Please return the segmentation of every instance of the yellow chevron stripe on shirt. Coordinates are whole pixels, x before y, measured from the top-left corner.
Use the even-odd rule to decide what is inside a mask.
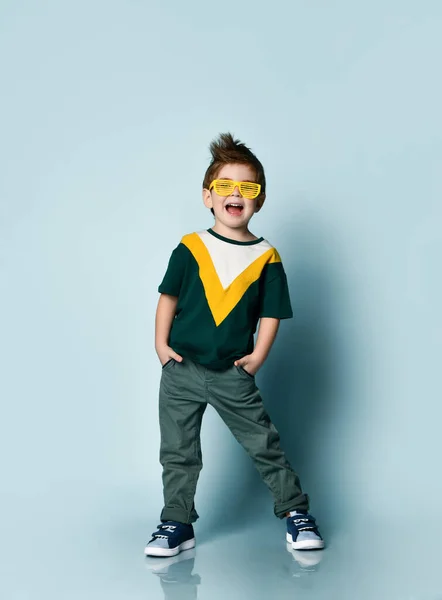
[[[181,241],[190,251],[199,266],[199,273],[205,292],[208,304],[215,322],[218,327],[239,302],[252,283],[258,280],[265,265],[269,263],[282,262],[276,248],[271,248],[256,259],[225,289],[223,288],[208,249],[197,233],[192,233],[183,237]]]

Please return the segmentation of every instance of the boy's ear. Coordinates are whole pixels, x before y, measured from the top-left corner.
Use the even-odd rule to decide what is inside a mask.
[[[265,194],[261,194],[258,198],[256,204],[255,211],[256,213],[260,211],[265,201],[266,197],[266,195]]]
[[[213,203],[211,193],[208,189],[204,188],[202,192],[202,196],[204,204],[206,207],[207,208],[213,208]]]

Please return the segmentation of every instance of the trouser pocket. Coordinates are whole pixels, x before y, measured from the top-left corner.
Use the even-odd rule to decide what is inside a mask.
[[[173,358],[171,358],[162,366],[162,370],[166,369],[167,368],[172,365],[175,361]]]
[[[236,368],[239,372],[242,375],[254,381],[255,380],[255,376],[246,371],[242,366],[237,366]]]

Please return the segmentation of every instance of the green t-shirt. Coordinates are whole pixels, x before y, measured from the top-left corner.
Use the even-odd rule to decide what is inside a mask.
[[[220,370],[230,368],[234,361],[253,351],[255,333],[258,321],[262,317],[285,319],[293,316],[285,272],[278,251],[262,238],[248,242],[240,242],[226,238],[210,230],[185,235],[172,253],[165,276],[158,289],[160,293],[178,297],[176,313],[171,329],[169,343],[177,353],[211,369]]]

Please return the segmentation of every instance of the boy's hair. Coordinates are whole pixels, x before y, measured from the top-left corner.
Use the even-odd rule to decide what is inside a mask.
[[[219,137],[211,142],[210,147],[212,158],[203,180],[203,189],[209,189],[210,184],[216,177],[223,166],[229,164],[241,164],[248,165],[255,171],[257,183],[261,184],[261,194],[265,194],[266,184],[265,174],[263,166],[259,160],[245,144],[234,138],[231,133],[221,133]],[[214,214],[213,208],[211,211]]]

